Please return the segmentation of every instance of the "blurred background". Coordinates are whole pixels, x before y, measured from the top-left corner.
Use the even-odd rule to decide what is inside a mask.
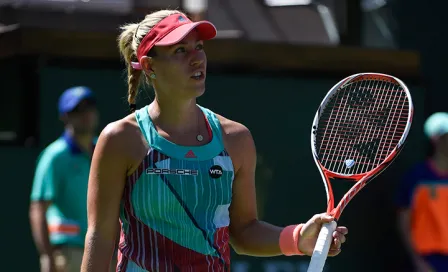
[[[60,134],[64,127],[57,117],[57,99],[64,90],[75,85],[89,86],[97,94],[101,128],[128,113],[125,65],[120,61],[116,42],[119,25],[139,21],[149,12],[166,8],[176,8],[185,11],[195,20],[208,19],[218,28],[218,37],[206,43],[208,62],[207,90],[199,103],[229,118],[245,124],[253,133],[258,153],[257,192],[261,219],[280,225],[301,222],[326,209],[325,189],[311,155],[310,140],[310,126],[316,110],[326,92],[342,78],[358,72],[378,72],[392,74],[407,83],[414,100],[415,118],[405,149],[392,166],[354,198],[343,214],[339,224],[348,226],[350,233],[341,255],[328,260],[327,271],[410,271],[410,261],[398,236],[396,213],[393,203],[398,183],[405,170],[417,161],[426,158],[429,145],[423,134],[423,122],[432,112],[447,110],[448,94],[444,82],[448,57],[446,46],[446,19],[447,1],[382,0],[103,0],[0,0],[0,144],[1,204],[3,208],[0,227],[2,238],[1,271],[39,271],[38,255],[32,239],[28,217],[29,199],[37,155]],[[305,272],[309,259],[304,257],[254,258],[233,254],[232,265],[234,272]],[[151,101],[153,93],[143,93],[139,99],[139,107]]]

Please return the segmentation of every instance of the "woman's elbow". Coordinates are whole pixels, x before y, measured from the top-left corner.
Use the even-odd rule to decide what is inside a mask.
[[[247,248],[247,247],[244,242],[243,239],[239,238],[236,236],[231,236],[230,241],[230,243],[235,253],[239,255],[250,255],[250,253]]]
[[[254,219],[248,222],[241,223],[237,224],[234,223],[230,225],[230,243],[234,251],[239,255],[251,255],[252,251],[250,243],[250,228],[259,221]]]
[[[115,244],[117,236],[117,231],[113,228],[100,228],[92,226],[89,226],[85,237],[85,242],[86,246],[99,245],[103,248],[106,246],[107,247],[113,247]]]

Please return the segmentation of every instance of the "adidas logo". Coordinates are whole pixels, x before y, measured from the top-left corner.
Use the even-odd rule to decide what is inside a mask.
[[[190,150],[186,153],[185,158],[196,158],[196,156],[192,150]]]

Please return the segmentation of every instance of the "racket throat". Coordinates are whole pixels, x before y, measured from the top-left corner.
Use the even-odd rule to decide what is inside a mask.
[[[334,205],[333,201],[329,201],[328,204],[326,213],[332,216],[334,216],[335,212]]]
[[[330,178],[326,177],[326,181],[327,199],[327,209],[326,213],[332,216],[334,216],[335,211],[334,202],[334,193],[331,185],[333,178]]]

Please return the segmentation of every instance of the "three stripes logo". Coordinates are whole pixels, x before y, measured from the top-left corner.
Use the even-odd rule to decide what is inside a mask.
[[[192,150],[190,150],[186,153],[185,158],[197,158],[197,157]]]

